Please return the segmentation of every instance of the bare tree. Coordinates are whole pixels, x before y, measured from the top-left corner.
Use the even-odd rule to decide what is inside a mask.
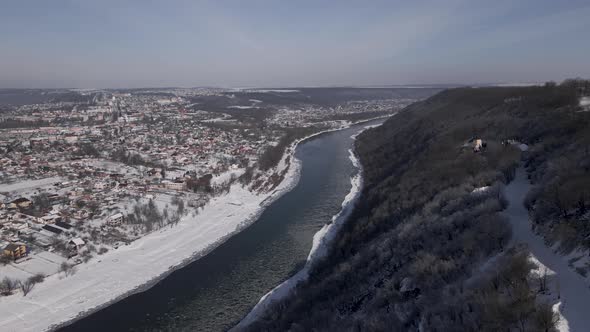
[[[0,284],[0,291],[2,295],[11,295],[13,291],[17,286],[17,282],[9,277],[5,277]]]
[[[9,264],[13,259],[8,255],[0,255],[0,264],[5,265]]]
[[[29,278],[32,282],[36,283],[40,283],[44,281],[45,277],[43,274],[39,273],[32,276]]]
[[[67,277],[74,274],[75,272],[74,266],[66,262],[62,262],[58,270],[58,272],[63,272],[66,277]]]
[[[23,293],[23,296],[25,296],[31,291],[35,284],[36,283],[32,282],[30,278],[24,281],[20,281],[18,282],[19,286]]]
[[[541,293],[545,293],[547,290],[547,268],[544,268],[543,273],[542,275],[539,275],[539,292]]]
[[[551,305],[547,303],[541,303],[538,307],[533,317],[533,322],[537,331],[541,331],[548,332],[558,323],[559,319],[559,314],[553,311]]]

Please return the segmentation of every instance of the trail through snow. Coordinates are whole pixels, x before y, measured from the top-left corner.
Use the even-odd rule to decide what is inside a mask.
[[[545,245],[543,238],[537,235],[532,231],[528,216],[528,212],[523,203],[525,197],[531,186],[526,176],[525,170],[521,167],[517,170],[515,178],[505,189],[505,195],[510,204],[503,213],[509,218],[513,231],[513,242],[526,244],[532,255],[539,262],[555,273],[552,279],[556,281],[559,286],[559,291],[562,303],[558,306],[562,316],[562,321],[557,324],[560,331],[570,331],[575,332],[590,331],[590,289],[586,281],[569,267],[565,257],[555,252],[549,247]]]

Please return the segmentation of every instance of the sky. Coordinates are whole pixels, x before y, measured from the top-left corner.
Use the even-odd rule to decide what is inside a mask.
[[[262,1],[213,1],[37,0],[0,0],[0,88],[106,88],[178,86],[257,87],[322,86],[354,86],[408,84],[461,84],[559,81],[569,77],[590,78],[590,1],[519,0],[357,1],[338,0]]]

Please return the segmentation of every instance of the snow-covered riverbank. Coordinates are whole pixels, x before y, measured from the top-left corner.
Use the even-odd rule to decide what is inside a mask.
[[[237,184],[233,186],[228,194],[212,199],[197,216],[186,216],[175,226],[162,229],[147,235],[129,244],[96,257],[87,263],[78,265],[76,273],[66,278],[58,274],[47,277],[45,281],[39,284],[25,297],[18,293],[14,295],[0,298],[0,331],[42,331],[56,328],[73,320],[78,319],[132,294],[148,288],[175,270],[205,255],[223,242],[255,221],[265,208],[297,184],[299,179],[300,163],[293,156],[297,144],[309,138],[309,136],[293,144],[287,151],[276,171],[280,172],[286,165],[290,165],[284,179],[275,190],[269,193],[253,193]],[[344,129],[355,123],[348,123],[338,129]],[[291,163],[286,163],[286,158],[291,158]]]
[[[325,225],[314,235],[312,247],[308,256],[305,266],[294,275],[280,284],[263,296],[250,312],[233,328],[229,331],[235,331],[250,324],[266,310],[273,302],[282,299],[290,293],[298,283],[307,279],[312,265],[327,254],[331,242],[354,208],[355,203],[359,196],[362,186],[362,166],[352,150],[349,150],[350,158],[353,165],[357,170],[356,174],[351,178],[351,188],[342,203],[342,208],[337,215],[333,216],[331,223]],[[350,138],[355,139],[363,131],[379,125],[370,125],[365,127],[358,133]]]
[[[145,236],[127,245],[95,258],[86,264],[79,265],[75,274],[66,278],[58,274],[48,277],[44,282],[37,285],[30,294],[25,297],[19,294],[0,298],[0,331],[43,331],[85,315],[110,303],[150,286],[171,272],[204,255],[232,235],[255,221],[263,209],[295,185],[298,179],[299,163],[294,159],[284,181],[270,194],[255,194],[235,184],[228,195],[214,198],[196,217],[185,216],[177,226],[165,228]]]

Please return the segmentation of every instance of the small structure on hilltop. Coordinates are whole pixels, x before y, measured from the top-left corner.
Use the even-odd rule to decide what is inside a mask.
[[[480,152],[487,147],[487,142],[480,138],[473,138],[471,141],[471,143],[473,147],[473,152]]]
[[[480,152],[484,147],[484,143],[482,139],[475,139],[473,146],[473,151],[476,152]]]
[[[463,144],[462,148],[467,148],[471,147],[474,153],[476,153],[480,152],[485,149],[487,145],[486,141],[480,138],[475,137],[471,137],[465,144]]]

